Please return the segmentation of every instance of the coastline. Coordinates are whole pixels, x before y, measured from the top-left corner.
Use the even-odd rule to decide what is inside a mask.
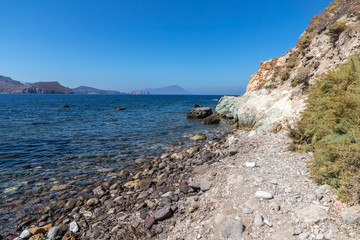
[[[40,218],[35,221],[22,224],[7,239],[13,239],[22,234],[29,234],[25,239],[104,239],[253,239],[355,239],[360,233],[355,225],[344,223],[341,214],[347,209],[345,205],[337,201],[334,193],[329,187],[316,184],[309,176],[308,165],[312,155],[294,153],[287,150],[289,140],[286,135],[263,132],[239,130],[231,134],[225,135],[216,140],[204,142],[171,154],[163,154],[152,161],[139,166],[138,173],[129,173],[122,171],[122,181],[107,181],[84,189],[85,195],[76,199],[68,199],[56,208],[45,208]]]

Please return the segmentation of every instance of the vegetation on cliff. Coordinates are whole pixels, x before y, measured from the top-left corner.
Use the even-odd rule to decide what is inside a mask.
[[[330,185],[338,189],[340,199],[349,202],[359,201],[360,185],[360,54],[356,54],[348,58],[347,62],[339,66],[337,70],[330,72],[309,89],[309,94],[307,107],[303,114],[298,126],[297,130],[292,130],[290,134],[294,140],[296,148],[300,150],[314,152],[314,158],[312,166],[312,175],[318,182]]]

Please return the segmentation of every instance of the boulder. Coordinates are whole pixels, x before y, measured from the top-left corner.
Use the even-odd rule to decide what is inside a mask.
[[[358,222],[359,220],[360,222],[360,205],[356,205],[358,206],[354,206],[347,208],[346,208],[341,212],[341,216],[344,223],[347,224],[353,224]]]
[[[204,108],[199,108],[193,109],[188,112],[186,116],[189,119],[203,119],[213,114],[212,109],[209,107],[202,107]]]
[[[70,106],[66,104],[66,105],[59,106],[59,108],[69,108]]]
[[[225,238],[230,238],[236,240],[241,240],[242,238],[242,234],[244,230],[244,226],[242,222],[240,221],[235,221],[231,222],[227,222],[222,225],[222,233]]]
[[[219,124],[219,123],[221,119],[220,115],[217,113],[213,113],[213,114],[205,118],[202,122],[205,124]]]
[[[114,110],[117,111],[126,110],[128,108],[124,108],[114,107]]]
[[[191,135],[189,138],[195,141],[207,140],[205,139],[207,138],[205,134],[200,133],[196,133],[196,134]]]

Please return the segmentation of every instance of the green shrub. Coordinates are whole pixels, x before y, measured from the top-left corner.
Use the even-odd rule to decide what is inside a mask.
[[[306,151],[310,150],[314,150],[314,158],[312,166],[312,175],[319,183],[326,183],[338,189],[339,198],[346,201],[351,202],[360,200],[358,194],[360,190],[360,63],[359,54],[356,54],[343,64],[335,71],[330,72],[310,88],[307,107],[303,113],[297,129],[291,131],[291,135],[298,150]]]
[[[306,86],[308,86],[308,82],[310,70],[307,68],[303,68],[305,69],[300,69],[296,75],[291,81],[291,86],[294,87],[299,86],[297,85],[304,84]]]
[[[338,40],[341,33],[345,30],[347,26],[347,21],[345,20],[341,20],[343,21],[338,21],[328,27],[328,31],[327,35],[330,37],[330,41],[333,43],[334,43]]]
[[[309,34],[305,34],[301,36],[298,40],[297,45],[299,50],[302,55],[306,55],[307,52],[308,54],[310,44],[311,44],[312,39]]]

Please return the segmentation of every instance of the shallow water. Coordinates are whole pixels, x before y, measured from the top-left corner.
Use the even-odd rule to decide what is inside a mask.
[[[24,214],[34,209],[34,205],[40,204],[50,190],[53,186],[63,184],[80,186],[111,177],[113,172],[118,172],[122,169],[131,167],[135,161],[146,161],[163,152],[166,148],[179,142],[190,143],[183,137],[186,133],[203,132],[213,137],[230,128],[226,125],[209,126],[196,121],[187,120],[185,116],[187,112],[196,103],[202,106],[214,106],[217,102],[212,100],[221,96],[166,96],[146,95],[142,96],[126,95],[7,95],[0,95],[0,207],[0,227],[16,219],[15,212],[20,212]],[[113,107],[126,107],[126,111],[114,111]],[[67,103],[71,108],[58,108]],[[11,207],[16,203],[16,208]],[[75,192],[78,188],[72,188]]]

